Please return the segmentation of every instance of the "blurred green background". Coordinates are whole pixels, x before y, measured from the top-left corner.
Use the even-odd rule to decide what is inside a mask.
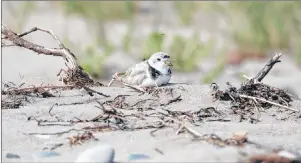
[[[192,72],[198,70],[198,65],[202,64],[209,57],[214,57],[216,61],[212,69],[205,74],[200,80],[204,83],[210,83],[217,76],[221,73],[225,65],[230,64],[236,64],[248,58],[258,59],[265,58],[269,51],[277,50],[288,51],[297,63],[301,65],[301,2],[295,1],[282,1],[264,2],[254,1],[240,2],[236,1],[230,2],[225,1],[221,2],[215,1],[180,1],[168,2],[173,11],[179,28],[190,27],[193,31],[190,37],[186,37],[175,32],[171,35],[157,28],[160,24],[164,24],[164,21],[154,21],[152,31],[148,33],[146,38],[140,39],[134,36],[135,31],[142,30],[137,28],[137,20],[139,16],[147,13],[159,19],[165,15],[165,9],[160,2],[154,2],[153,7],[141,7],[142,1],[114,1],[110,2],[100,1],[56,1],[51,3],[53,7],[59,11],[63,12],[66,17],[70,17],[75,16],[83,18],[89,26],[89,31],[82,32],[93,32],[94,37],[92,43],[85,46],[81,51],[84,55],[80,56],[79,60],[84,69],[95,78],[102,78],[104,73],[103,64],[116,50],[123,51],[127,56],[132,56],[134,52],[132,47],[137,47],[139,55],[138,56],[141,61],[147,58],[153,53],[159,51],[165,51],[171,55],[174,65],[174,71],[183,72]],[[207,15],[213,15],[221,17],[224,21],[224,27],[220,27],[219,22],[212,27],[217,29],[209,35],[224,33],[225,36],[223,46],[217,46],[219,41],[216,37],[211,37],[202,42],[200,38],[207,36],[200,30],[199,26],[204,26],[208,23],[197,25],[197,13]],[[35,2],[23,2],[18,7],[10,6],[11,15],[17,19],[14,30],[21,30],[31,12],[38,8]],[[105,28],[105,24],[115,21],[122,21],[128,26],[126,34],[121,38],[122,46],[115,46],[108,38]],[[62,38],[66,45],[72,49],[78,46],[75,42],[67,37]],[[139,17],[144,20],[144,15]]]

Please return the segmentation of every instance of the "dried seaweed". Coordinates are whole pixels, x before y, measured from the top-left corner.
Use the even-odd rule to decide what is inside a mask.
[[[88,131],[83,132],[85,133],[74,135],[76,136],[72,136],[67,138],[69,141],[69,145],[72,146],[76,145],[80,145],[86,142],[87,141],[91,140],[98,141],[98,139],[94,137],[93,133],[92,133]]]
[[[212,83],[211,86],[213,91],[212,95],[214,100],[227,101],[231,101],[231,108],[233,109],[233,113],[241,116],[241,120],[248,119],[253,119],[249,115],[257,114],[257,121],[261,112],[274,106],[282,108],[295,112],[299,112],[300,111],[291,107],[291,102],[293,102],[293,96],[286,91],[279,88],[273,87],[268,85],[261,82],[271,69],[276,63],[280,62],[279,59],[281,55],[277,53],[264,67],[254,78],[249,78],[246,82],[242,83],[239,88],[234,87],[227,81],[228,88],[223,91],[219,89],[219,87],[216,83]]]

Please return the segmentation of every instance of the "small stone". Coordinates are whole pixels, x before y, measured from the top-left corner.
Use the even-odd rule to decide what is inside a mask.
[[[232,135],[232,139],[233,139],[240,142],[244,142],[248,139],[247,138],[248,133],[246,132],[234,132]]]
[[[297,157],[297,156],[290,152],[286,151],[281,151],[277,153],[279,154],[277,155],[291,159],[296,159]]]
[[[130,154],[128,158],[130,161],[142,159],[149,159],[150,157],[146,155],[142,154]]]
[[[83,162],[88,162],[93,163],[91,162],[98,163],[112,163],[114,159],[115,153],[115,149],[108,145],[98,145],[98,146],[88,149],[78,156],[78,157],[75,161],[76,163]]]
[[[61,155],[53,151],[41,151],[43,152],[36,153],[34,156],[41,158],[52,157]]]
[[[6,156],[6,158],[13,159],[19,159],[21,157],[19,155],[11,153],[7,153]]]

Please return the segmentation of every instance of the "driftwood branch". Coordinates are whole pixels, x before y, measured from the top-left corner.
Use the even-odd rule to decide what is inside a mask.
[[[246,84],[254,84],[262,81],[265,77],[270,71],[276,63],[281,62],[280,60],[279,60],[282,55],[282,53],[276,53],[273,58],[270,59],[266,64],[261,71],[259,71],[255,77],[250,80],[248,80]]]
[[[13,45],[25,48],[33,51],[39,54],[58,56],[63,57],[65,60],[65,64],[68,68],[67,71],[62,71],[65,72],[65,76],[59,78],[62,80],[64,84],[69,85],[74,85],[97,86],[103,86],[103,84],[96,82],[91,78],[89,74],[85,72],[79,64],[78,64],[76,56],[67,48],[64,45],[59,39],[51,30],[47,30],[36,27],[35,27],[28,31],[24,32],[20,34],[17,34],[8,28],[6,26],[2,25],[2,32],[1,32],[3,36],[0,38],[3,40],[9,41],[13,43],[12,45]],[[56,41],[59,47],[60,48],[47,48],[40,45],[35,44],[22,38],[22,37],[31,33],[36,32],[34,31],[39,31],[47,33],[51,35]],[[59,75],[61,74],[60,72]]]
[[[238,108],[241,113],[238,114],[242,115],[243,114],[251,117],[253,114],[247,109],[253,107],[258,116],[261,110],[262,111],[273,106],[279,107],[296,112],[300,112],[300,110],[295,108],[290,107],[294,97],[286,91],[279,88],[273,87],[261,82],[270,71],[276,63],[280,62],[281,53],[276,53],[265,65],[257,74],[256,76],[252,78],[245,75],[243,77],[247,79],[245,82],[243,82],[239,88],[237,88],[228,83],[228,88],[223,91],[219,90],[219,86],[215,83],[211,84],[213,98],[214,100],[229,101],[233,102],[232,108]],[[257,119],[258,120],[259,115]]]

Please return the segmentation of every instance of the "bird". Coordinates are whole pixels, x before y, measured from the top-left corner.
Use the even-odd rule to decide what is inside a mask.
[[[112,81],[116,80],[127,86],[128,86],[140,89],[139,90],[150,87],[155,87],[157,88],[163,85],[164,85],[168,84],[171,78],[172,74],[171,67],[172,69],[173,65],[170,59],[170,55],[164,52],[156,52],[151,55],[150,58],[146,60],[136,64],[131,67],[124,72],[120,73],[115,73],[112,78],[111,82],[107,85],[109,86],[114,82]]]

